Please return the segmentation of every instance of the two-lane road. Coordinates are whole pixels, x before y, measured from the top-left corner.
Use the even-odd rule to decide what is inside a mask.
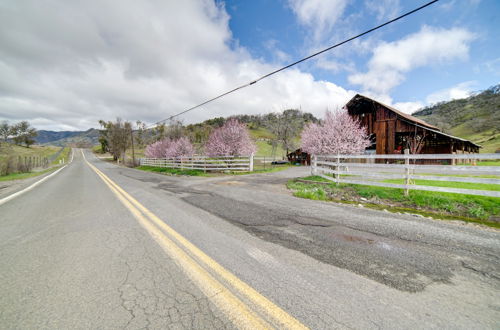
[[[154,328],[208,328],[269,326],[299,328],[303,326],[314,328],[496,328],[500,319],[499,288],[500,234],[492,230],[413,218],[294,198],[282,187],[289,173],[213,178],[188,178],[168,177],[115,166],[98,160],[91,153],[76,151],[74,161],[59,173],[34,189],[0,206],[0,286],[0,323],[3,328]]]

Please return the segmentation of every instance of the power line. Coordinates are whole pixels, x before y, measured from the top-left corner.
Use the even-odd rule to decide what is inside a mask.
[[[317,52],[278,69],[273,71],[258,78],[250,82],[230,90],[212,98],[192,107],[182,111],[165,119],[159,121],[150,126],[151,127],[167,121],[181,115],[191,111],[202,106],[239,90],[245,88],[282,71],[319,55],[342,45],[372,32],[392,23],[421,10],[435,3],[440,0],[433,0],[423,5],[397,17],[393,19],[368,30],[350,38]]]

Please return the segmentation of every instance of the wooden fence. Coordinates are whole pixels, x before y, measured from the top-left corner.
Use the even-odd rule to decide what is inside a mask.
[[[202,170],[206,172],[211,171],[227,171],[236,172],[240,171],[242,172],[253,171],[253,155],[249,156],[228,156],[218,157],[196,156],[190,157],[168,158],[140,158],[140,166],[147,166],[171,168],[185,169]]]
[[[469,189],[433,186],[422,184],[416,184],[415,180],[422,180],[446,182],[453,182],[479,184],[490,184],[497,185],[500,190],[500,166],[474,166],[482,160],[500,160],[500,154],[402,154],[392,155],[316,155],[312,156],[311,173],[338,183],[356,184],[404,189],[406,196],[412,190],[420,190],[496,197],[500,197],[500,191],[491,190]],[[440,161],[444,164],[474,164],[469,166],[465,165],[426,165],[427,160]],[[391,183],[390,180],[401,180],[403,183]]]

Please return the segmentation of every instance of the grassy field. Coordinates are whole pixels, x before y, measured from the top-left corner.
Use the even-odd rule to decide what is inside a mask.
[[[33,166],[41,166],[44,158],[48,158],[58,152],[62,148],[51,146],[43,146],[35,145],[28,148],[23,146],[19,146],[8,143],[0,143],[0,177],[2,181],[21,179],[42,174],[46,171],[41,173],[33,171]],[[34,164],[28,166],[25,164]]]
[[[479,223],[494,227],[500,228],[500,198],[425,191],[410,191],[409,196],[405,196],[402,189],[389,188],[361,185],[339,184],[338,186],[319,176],[312,176],[296,180],[291,180],[287,185],[293,192],[295,196],[309,199],[340,202],[352,204],[362,204],[367,207],[378,209],[386,209],[393,212],[403,212],[414,213],[440,219],[455,219]]]
[[[8,152],[4,147],[0,153],[0,157],[4,157],[4,159],[11,155],[24,157],[49,157],[59,151],[62,147],[44,146],[33,146],[30,148],[21,147],[17,146],[9,146]],[[55,166],[39,171],[35,171],[24,173],[14,173],[6,175],[0,176],[0,181],[20,180],[45,174],[59,168],[59,166]],[[72,148],[66,147],[60,154],[52,163],[53,166],[59,164],[59,159],[64,158],[67,163],[71,149]],[[2,145],[3,148],[5,145]]]
[[[60,147],[39,145],[35,145],[28,148],[23,146],[19,146],[8,143],[0,142],[0,160],[4,159],[11,155],[25,157],[49,157],[55,153],[60,150]]]
[[[255,155],[255,156],[260,157],[271,157],[272,155],[272,146],[266,141],[256,141],[257,151]],[[284,156],[286,159],[286,151],[280,146],[279,145],[276,149],[275,158],[278,159],[282,159]]]
[[[480,166],[500,166],[500,160],[490,160],[488,161],[483,161],[477,162],[477,165]]]

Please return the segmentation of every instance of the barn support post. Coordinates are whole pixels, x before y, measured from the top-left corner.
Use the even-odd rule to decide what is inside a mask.
[[[410,165],[409,153],[409,149],[405,149],[404,151],[405,157],[405,183],[406,187],[404,193],[405,196],[408,196],[409,194],[410,174],[410,169],[409,165]]]

